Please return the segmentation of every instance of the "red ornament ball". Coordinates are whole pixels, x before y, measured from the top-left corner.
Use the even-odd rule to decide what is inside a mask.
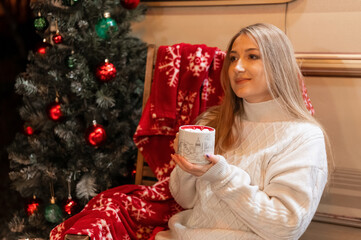
[[[106,133],[104,128],[102,125],[98,124],[94,121],[92,126],[87,129],[85,137],[87,142],[91,145],[94,146],[98,146],[105,142],[106,138]]]
[[[78,203],[70,197],[69,197],[65,203],[64,206],[64,210],[66,214],[70,215],[74,215],[77,211],[78,207],[77,208],[78,204]]]
[[[57,33],[53,35],[52,39],[55,44],[61,44],[63,41],[63,37],[58,33]]]
[[[127,9],[132,10],[130,9],[135,9],[138,5],[140,1],[138,0],[122,0],[121,3],[122,6]]]
[[[108,82],[114,79],[116,75],[116,71],[117,72],[115,67],[111,62],[110,64],[106,58],[105,62],[99,65],[96,70],[96,76],[100,81],[104,82]]]
[[[47,53],[47,49],[50,47],[52,47],[52,45],[46,42],[45,38],[43,41],[44,42],[39,43],[36,49],[36,52],[42,55],[46,54]]]
[[[47,110],[48,116],[49,118],[54,121],[58,121],[62,119],[63,117],[63,113],[62,113],[60,104],[58,102],[54,102],[48,106],[48,112]]]
[[[24,126],[23,130],[25,135],[30,136],[34,134],[34,129],[30,126],[28,125],[24,125]]]
[[[26,209],[25,209],[28,216],[30,216],[37,212],[39,210],[40,202],[34,195],[26,204]]]

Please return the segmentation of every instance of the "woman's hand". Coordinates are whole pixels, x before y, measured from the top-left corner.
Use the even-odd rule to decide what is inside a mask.
[[[191,163],[188,161],[183,157],[178,154],[171,154],[172,159],[176,162],[179,167],[186,172],[187,172],[195,176],[199,177],[201,176],[209,170],[212,166],[216,164],[219,160],[216,156],[212,155],[205,155],[205,157],[210,163],[205,165],[195,164]]]

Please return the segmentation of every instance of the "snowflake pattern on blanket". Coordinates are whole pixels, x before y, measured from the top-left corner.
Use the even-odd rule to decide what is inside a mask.
[[[176,87],[178,83],[180,67],[180,56],[181,58],[180,51],[180,45],[176,45],[175,47],[171,46],[166,47],[166,50],[167,54],[164,58],[164,62],[161,62],[157,68],[161,71],[166,71],[165,73],[168,77],[167,81],[167,85],[170,87]]]

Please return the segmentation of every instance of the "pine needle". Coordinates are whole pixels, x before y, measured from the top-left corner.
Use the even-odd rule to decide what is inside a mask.
[[[77,198],[86,200],[87,201],[91,199],[93,197],[97,195],[96,191],[97,191],[95,182],[95,178],[89,175],[84,175],[78,183],[77,182],[76,189],[76,194]]]

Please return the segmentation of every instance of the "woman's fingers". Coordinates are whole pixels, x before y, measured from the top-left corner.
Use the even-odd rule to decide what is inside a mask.
[[[178,137],[179,133],[176,133],[176,136],[173,143],[173,146],[175,153],[178,153]]]
[[[205,154],[205,158],[212,163],[216,164],[219,160],[219,159],[216,155],[210,154]]]
[[[206,171],[207,173],[208,169],[214,165],[213,163],[208,164],[204,165],[194,164],[188,161],[183,157],[177,154],[171,154],[172,158],[182,170],[196,176],[202,176]]]
[[[188,172],[188,170],[189,166],[188,168],[185,166],[188,161],[184,159],[184,158],[177,154],[171,154],[172,158],[177,164],[181,169]]]

